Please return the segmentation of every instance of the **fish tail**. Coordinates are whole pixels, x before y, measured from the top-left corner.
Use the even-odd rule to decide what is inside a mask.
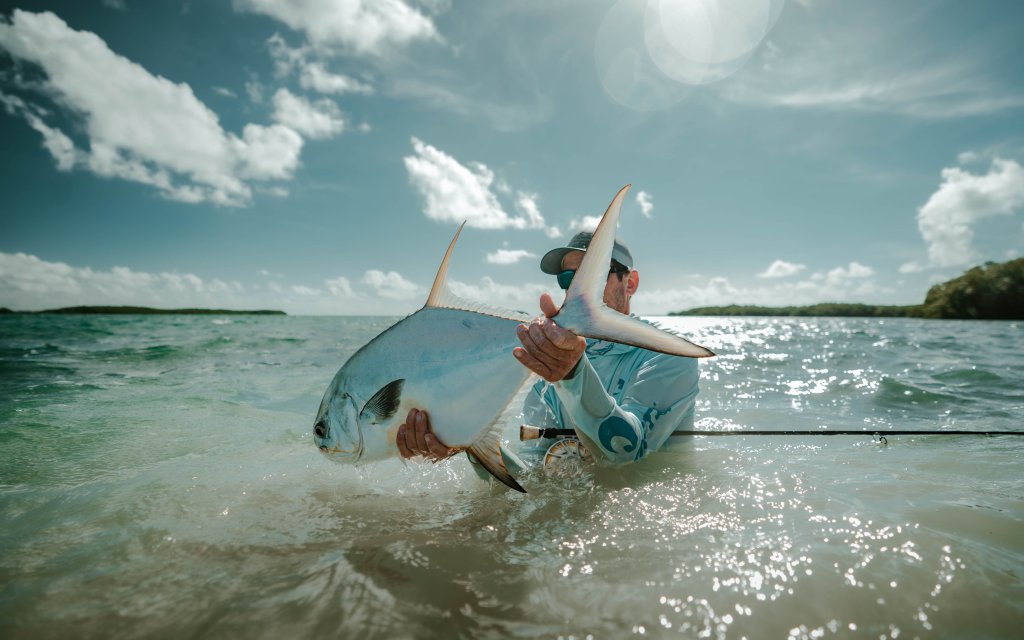
[[[707,357],[715,355],[711,350],[693,343],[679,335],[659,328],[635,318],[612,310],[602,301],[622,203],[631,185],[627,185],[618,192],[603,216],[592,238],[579,267],[566,294],[566,299],[555,319],[558,325],[584,337],[611,341],[631,345],[666,354],[690,357]]]

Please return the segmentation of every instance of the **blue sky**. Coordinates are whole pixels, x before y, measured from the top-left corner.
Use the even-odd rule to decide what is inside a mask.
[[[538,257],[601,214],[620,186],[634,184],[618,230],[635,254],[642,283],[633,310],[650,315],[711,303],[799,304],[834,300],[901,304],[920,302],[929,286],[986,260],[1001,261],[1024,255],[1024,5],[1014,2],[766,0],[475,1],[418,0],[243,0],[212,2],[79,1],[10,3],[0,14],[0,306],[27,310],[85,303],[274,308],[297,314],[400,314],[419,308],[458,221],[469,220],[451,266],[452,287],[464,296],[519,309],[536,309],[537,295],[555,284],[537,270]]]

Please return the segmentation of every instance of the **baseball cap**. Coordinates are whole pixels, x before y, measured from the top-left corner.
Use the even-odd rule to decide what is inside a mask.
[[[566,254],[572,251],[586,251],[593,236],[593,232],[578,232],[565,246],[550,250],[542,257],[540,265],[542,271],[548,274],[557,275],[561,270],[561,261]],[[629,269],[633,267],[633,259],[630,251],[624,243],[616,239],[614,243],[611,258]]]

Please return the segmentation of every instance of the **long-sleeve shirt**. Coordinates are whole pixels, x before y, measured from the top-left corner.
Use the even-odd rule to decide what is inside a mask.
[[[612,464],[624,464],[636,461],[663,446],[673,431],[681,429],[692,430],[699,377],[697,359],[667,355],[637,347],[601,340],[588,339],[586,350],[570,377],[555,383],[539,380],[528,393],[523,406],[523,422],[534,426],[573,429],[596,460]],[[515,454],[502,447],[501,452],[507,467],[514,472],[525,468],[525,463]],[[523,448],[541,454],[551,445],[551,440],[540,440]],[[469,455],[478,476],[487,479],[491,476]]]
[[[596,459],[615,464],[634,462],[660,448],[676,429],[692,429],[699,376],[697,361],[692,358],[672,356],[618,343],[588,339],[586,350],[570,378],[551,384],[542,380],[534,385],[524,404],[524,421],[529,424],[574,429],[582,442]]]

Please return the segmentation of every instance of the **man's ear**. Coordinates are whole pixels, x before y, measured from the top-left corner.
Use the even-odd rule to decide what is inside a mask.
[[[635,270],[631,270],[628,275],[628,278],[626,292],[629,295],[634,295],[638,289],[639,283],[639,273]]]

